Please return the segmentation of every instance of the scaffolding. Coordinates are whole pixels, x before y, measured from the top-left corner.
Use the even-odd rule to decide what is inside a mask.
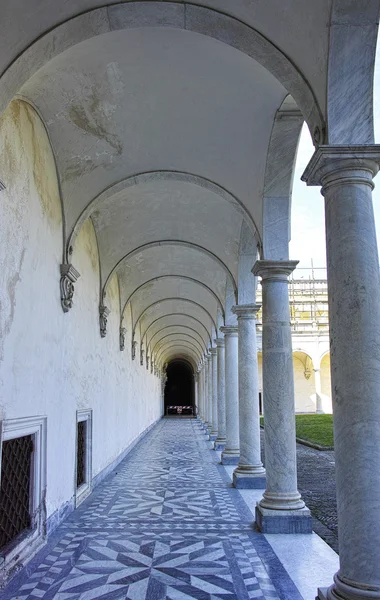
[[[328,297],[327,274],[325,268],[314,268],[312,263],[311,268],[297,268],[295,273],[289,279],[289,289],[290,313],[292,332],[299,334],[309,334],[328,335]],[[257,292],[257,302],[261,305],[261,286],[259,286]],[[258,314],[258,324],[260,329],[262,317],[261,310]]]

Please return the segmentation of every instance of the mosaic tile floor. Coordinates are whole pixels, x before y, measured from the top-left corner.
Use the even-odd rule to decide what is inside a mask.
[[[217,454],[212,451],[198,420],[163,419],[152,429],[119,466],[69,518],[56,531],[45,548],[12,581],[0,597],[4,600],[50,599],[65,600],[191,600],[250,600],[302,600],[299,593],[265,538],[253,529],[252,516],[237,490],[233,489],[224,468],[218,464]]]

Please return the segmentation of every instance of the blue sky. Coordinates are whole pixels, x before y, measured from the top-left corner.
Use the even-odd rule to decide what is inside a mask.
[[[302,174],[314,151],[309,132],[304,124],[299,146],[296,165],[293,188],[292,205],[292,225],[290,249],[290,258],[300,260],[299,267],[310,268],[312,258],[315,267],[326,267],[324,213],[324,200],[320,192],[320,188],[307,187],[300,179]],[[378,44],[374,83],[374,107],[375,139],[376,143],[380,143],[380,44]],[[378,243],[380,239],[380,172],[374,180],[375,186],[373,197]],[[299,272],[294,275],[299,278],[301,275],[308,276],[308,272]],[[318,270],[314,273],[317,277]]]

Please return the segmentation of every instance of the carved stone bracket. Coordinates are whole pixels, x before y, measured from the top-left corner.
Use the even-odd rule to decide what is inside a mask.
[[[121,326],[120,328],[119,337],[120,351],[124,351],[125,348],[125,344],[126,330],[127,332],[126,328]]]
[[[73,302],[74,288],[74,284],[80,276],[79,272],[74,268],[72,264],[65,263],[60,265],[60,275],[61,273],[60,284],[61,304],[64,312],[68,312],[72,308]]]
[[[99,310],[99,314],[100,334],[103,339],[106,335],[107,331],[107,320],[110,313],[110,311],[106,306],[102,305],[100,305]]]

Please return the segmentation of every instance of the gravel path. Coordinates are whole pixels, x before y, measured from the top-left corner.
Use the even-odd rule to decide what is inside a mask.
[[[310,510],[313,518],[313,530],[336,552],[338,552],[338,538],[337,515],[335,484],[335,472],[334,451],[319,451],[297,443],[297,458],[298,488],[306,504]],[[262,449],[264,445],[263,432],[262,432]],[[263,461],[265,464],[265,457],[263,451]]]

